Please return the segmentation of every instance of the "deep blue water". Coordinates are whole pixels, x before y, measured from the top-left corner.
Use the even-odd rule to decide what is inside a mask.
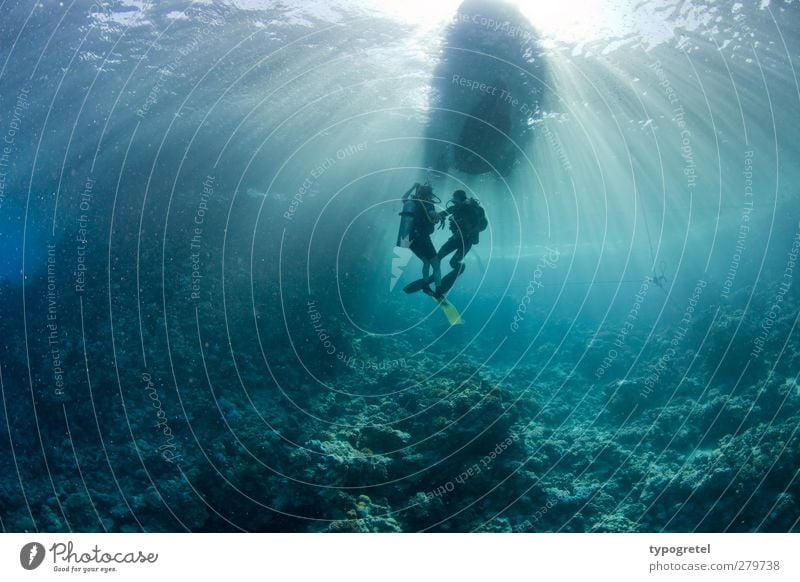
[[[798,342],[800,86],[797,77],[800,13],[795,2],[606,1],[540,6],[469,0],[434,4],[354,1],[4,2],[0,7],[0,398],[0,528],[11,531],[797,531],[800,518],[800,356]],[[464,324],[451,326],[431,297],[402,291],[421,274],[421,261],[396,244],[403,194],[416,182],[430,182],[443,208],[457,188],[480,201],[489,222],[447,298],[461,312]],[[437,249],[451,236],[446,228],[431,235]]]

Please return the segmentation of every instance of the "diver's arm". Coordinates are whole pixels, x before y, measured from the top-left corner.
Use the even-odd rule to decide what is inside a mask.
[[[402,201],[406,201],[411,193],[412,192],[419,187],[420,183],[415,183],[402,197]]]
[[[448,216],[452,215],[452,214],[454,210],[455,206],[450,206],[450,207],[438,212],[437,214],[441,223],[444,224]]]

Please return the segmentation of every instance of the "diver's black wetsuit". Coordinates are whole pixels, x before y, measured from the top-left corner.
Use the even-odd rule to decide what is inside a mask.
[[[476,202],[467,201],[455,204],[442,213],[442,217],[450,215],[449,227],[453,234],[438,251],[437,256],[440,261],[449,254],[455,252],[449,261],[452,271],[442,279],[441,293],[446,293],[464,269],[463,260],[473,245],[479,242],[478,206]]]
[[[436,284],[440,284],[440,270],[436,250],[431,240],[431,235],[435,229],[435,224],[441,219],[435,209],[432,191],[428,188],[428,195],[414,198],[413,213],[413,227],[409,236],[411,241],[409,245],[410,250],[423,262],[422,276],[425,281],[429,279],[431,266],[433,269],[433,278]],[[405,203],[413,188],[402,197]]]
[[[474,244],[470,236],[466,236],[460,231],[456,231],[441,247],[437,255],[440,260],[454,251],[456,252],[449,261],[451,268],[456,269]]]
[[[437,255],[436,251],[430,236],[434,229],[433,224],[428,223],[430,226],[429,232],[427,227],[423,229],[415,228],[412,235],[412,240],[409,247],[415,255],[424,262],[429,262],[434,260]],[[424,226],[427,221],[424,210],[419,213],[423,215],[415,219],[415,225],[420,224]],[[422,202],[418,202],[418,207],[421,208]]]

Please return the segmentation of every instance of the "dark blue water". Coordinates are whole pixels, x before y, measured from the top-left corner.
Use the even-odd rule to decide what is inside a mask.
[[[7,2],[0,6],[0,329],[3,339],[0,355],[0,527],[10,531],[797,531],[799,518],[800,410],[797,259],[800,249],[797,136],[800,132],[797,28],[800,15],[794,3],[607,2],[540,7],[471,0],[430,5],[349,1],[333,2]],[[463,321],[452,327],[435,300],[402,289],[422,275],[421,260],[396,244],[403,192],[427,181],[445,209],[454,189],[480,201],[488,220],[447,297]],[[452,235],[446,227],[430,237],[436,250]]]

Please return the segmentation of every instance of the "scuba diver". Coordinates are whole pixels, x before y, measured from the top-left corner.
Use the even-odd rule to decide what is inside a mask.
[[[452,234],[437,253],[437,260],[440,261],[451,253],[455,253],[449,261],[452,271],[442,279],[442,283],[437,289],[436,294],[442,296],[451,288],[457,278],[465,269],[463,261],[472,246],[479,243],[479,233],[486,229],[488,224],[484,210],[475,198],[468,198],[463,190],[455,190],[446,210],[438,213],[441,221],[440,228],[444,227],[445,220],[449,215],[449,227]]]
[[[421,280],[426,288],[431,281],[430,271],[433,270],[433,281],[437,289],[441,286],[440,262],[430,236],[435,229],[436,223],[442,220],[441,215],[436,212],[435,203],[442,201],[433,194],[431,186],[427,183],[423,185],[416,183],[402,196],[403,208],[400,213],[401,219],[398,235],[397,246],[410,249],[423,263]]]

